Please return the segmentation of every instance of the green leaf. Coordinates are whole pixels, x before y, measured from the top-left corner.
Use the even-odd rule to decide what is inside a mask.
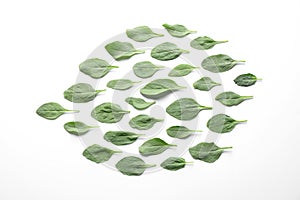
[[[219,158],[226,149],[230,149],[233,147],[223,147],[221,148],[217,146],[213,143],[209,143],[203,142],[204,143],[199,143],[199,144],[193,147],[189,148],[190,155],[195,159],[201,160],[208,163],[212,163],[219,159]]]
[[[64,98],[72,102],[77,103],[83,103],[88,102],[94,100],[99,93],[105,91],[105,89],[103,90],[95,90],[90,84],[84,83],[79,83],[74,85],[73,85],[65,91],[64,92]]]
[[[156,99],[163,97],[175,91],[186,88],[186,87],[181,86],[177,85],[175,81],[168,79],[157,79],[152,81],[143,87],[140,91],[141,94],[147,98]]]
[[[64,108],[59,104],[54,102],[50,102],[42,105],[37,109],[36,113],[40,116],[46,119],[52,120],[56,119],[62,115],[66,113],[70,113],[79,112],[78,110],[68,110]]]
[[[239,63],[246,62],[242,60],[234,60],[230,57],[227,55],[221,54],[217,54],[219,55],[213,55],[208,57],[203,60],[201,65],[202,65],[203,68],[211,72],[217,73],[221,72],[225,72],[231,69]]]
[[[116,165],[116,167],[122,174],[130,176],[139,176],[143,174],[146,169],[151,167],[155,167],[157,165],[147,164],[141,159],[137,157],[131,156],[121,159]]]
[[[166,143],[165,141],[159,138],[154,138],[152,139],[151,139],[142,144],[139,148],[139,151],[141,155],[146,156],[161,154],[162,153],[169,148],[173,146],[177,146],[178,145],[170,144]]]
[[[64,129],[69,133],[74,135],[79,136],[86,134],[90,129],[94,128],[98,128],[98,126],[89,126],[82,122],[78,121],[70,121],[72,122],[68,122],[64,124]]]
[[[243,101],[248,100],[253,98],[253,96],[241,96],[233,92],[229,91],[230,92],[226,92],[220,93],[220,94],[216,96],[215,100],[219,101],[221,103],[226,106],[234,106],[238,105],[243,102]]]
[[[202,91],[208,91],[212,89],[213,87],[221,85],[222,84],[214,82],[211,78],[207,77],[202,77],[202,78],[195,82],[193,85],[194,88]]]
[[[126,32],[127,36],[133,40],[139,42],[144,42],[150,39],[156,37],[160,37],[165,35],[161,34],[155,33],[147,26],[141,26],[131,29],[127,29]]]
[[[165,43],[160,44],[153,48],[151,52],[151,56],[156,59],[158,60],[165,61],[176,59],[178,57],[183,53],[189,53],[189,51],[178,48],[177,45],[169,42],[165,42]]]
[[[203,50],[207,50],[212,48],[217,44],[225,43],[229,41],[228,40],[220,41],[216,41],[209,37],[205,36],[201,37],[197,37],[196,39],[192,40],[190,44],[191,46],[192,47],[196,49]]]
[[[144,61],[142,62],[136,63],[133,67],[134,74],[137,76],[141,78],[147,78],[151,77],[159,70],[165,68],[161,66],[157,66],[148,61]]]
[[[117,80],[112,80],[107,83],[107,87],[110,88],[117,90],[126,90],[132,88],[135,83],[139,83],[141,81],[134,82],[128,79],[115,79]]]
[[[162,163],[161,162],[161,167],[167,170],[174,171],[176,171],[185,167],[186,164],[191,164],[191,162],[186,162],[184,158],[176,157],[171,157],[167,159]]]
[[[129,125],[133,128],[140,130],[147,130],[153,127],[156,122],[161,122],[164,120],[162,119],[157,119],[150,116],[149,115],[141,114],[142,115],[138,115],[130,120],[129,123]]]
[[[171,35],[175,37],[179,37],[180,38],[185,36],[191,33],[196,33],[196,31],[188,30],[185,26],[177,24],[173,25],[165,24],[163,24],[163,26],[169,33]]]
[[[111,158],[113,154],[118,153],[123,153],[120,151],[116,151],[109,149],[105,147],[103,147],[97,144],[94,144],[85,149],[83,153],[83,156],[87,158],[87,159],[92,161],[96,163],[102,163],[107,161]]]
[[[175,138],[183,139],[188,137],[194,133],[195,132],[203,132],[199,130],[191,130],[184,126],[171,126],[173,127],[169,127],[166,131],[169,136]]]
[[[211,110],[212,108],[213,107],[209,107],[203,106],[197,103],[194,99],[188,98],[182,98],[175,101],[167,107],[166,112],[170,115],[179,120],[191,120],[195,118],[201,110]]]
[[[152,105],[156,103],[155,101],[151,102],[146,102],[144,99],[132,97],[127,97],[125,100],[128,104],[132,105],[135,109],[140,110],[144,110],[151,106]]]
[[[130,132],[122,131],[109,131],[105,133],[104,138],[107,141],[119,146],[124,145],[128,145],[134,143],[139,137],[143,135],[144,134],[138,134]]]
[[[124,115],[130,113],[130,111],[121,110],[123,109],[117,104],[107,102],[105,103],[101,103],[103,104],[99,105],[92,110],[91,116],[98,121],[104,123],[114,123],[118,122],[122,119]]]
[[[80,71],[89,76],[96,79],[104,77],[107,74],[113,69],[115,68],[119,68],[116,66],[112,66],[110,65],[104,60],[96,58],[91,58],[93,59],[88,59],[79,65]]]
[[[186,64],[182,64],[178,65],[174,68],[172,69],[168,75],[168,76],[173,77],[180,77],[185,76],[192,72],[195,69],[197,69],[197,67],[194,67],[190,65]]]
[[[254,85],[257,81],[258,80],[263,80],[256,77],[256,76],[250,73],[246,74],[244,74],[240,75],[234,79],[235,84],[237,84],[239,86],[246,87]]]
[[[247,122],[247,120],[236,120],[227,115],[223,114],[218,114],[214,116],[207,122],[207,127],[212,131],[218,133],[227,133],[232,131],[235,127],[237,125],[244,122]]]
[[[105,48],[110,55],[117,61],[124,60],[128,59],[135,55],[145,53],[145,51],[143,50],[139,50],[135,49],[131,43],[125,42],[116,41],[106,45]]]

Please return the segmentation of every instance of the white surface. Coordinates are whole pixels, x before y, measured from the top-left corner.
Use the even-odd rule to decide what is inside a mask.
[[[0,1],[0,19],[1,35],[0,39],[1,71],[0,77],[1,89],[1,124],[0,147],[1,162],[0,169],[0,200],[100,199],[160,199],[251,200],[265,200],[300,199],[299,187],[300,183],[300,135],[298,129],[300,104],[298,99],[300,86],[298,75],[300,71],[298,59],[300,41],[299,17],[300,1],[209,1],[203,2],[186,0],[178,2],[162,1],[153,1],[145,3],[138,1],[102,1],[52,1],[47,3],[40,1]],[[246,69],[236,68],[221,78],[230,87],[231,77],[244,72],[252,72],[264,80],[260,83],[239,93],[254,94],[255,100],[227,110],[228,115],[239,116],[249,120],[248,124],[221,138],[218,144],[235,146],[233,152],[224,155],[215,164],[206,164],[200,161],[177,172],[162,171],[139,177],[126,177],[103,166],[86,161],[81,155],[83,147],[79,140],[65,133],[62,127],[65,121],[72,120],[72,115],[66,115],[55,121],[48,121],[37,116],[34,111],[44,102],[54,101],[61,102],[66,108],[73,105],[63,99],[62,90],[74,83],[78,72],[77,66],[104,40],[129,28],[141,25],[157,27],[166,22],[183,24],[198,31],[198,35],[208,35],[217,39],[227,39],[231,42],[214,49],[209,53],[223,53],[247,60]]]

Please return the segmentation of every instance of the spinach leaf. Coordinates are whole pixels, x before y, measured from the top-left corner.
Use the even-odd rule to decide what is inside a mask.
[[[64,98],[72,102],[77,103],[83,103],[91,101],[95,99],[97,95],[101,92],[106,91],[105,89],[103,90],[95,90],[90,84],[84,83],[80,83],[73,85],[65,91],[64,92]]]
[[[115,79],[117,80],[112,80],[107,83],[107,87],[110,88],[117,90],[126,90],[132,88],[135,83],[139,83],[141,81],[134,82],[128,79]]]
[[[109,149],[105,147],[103,147],[97,144],[95,144],[86,148],[83,153],[83,156],[87,158],[87,159],[92,161],[96,163],[102,163],[109,160],[113,154],[118,153],[123,153],[120,151],[116,151]]]
[[[139,42],[144,42],[152,38],[157,37],[161,37],[165,35],[161,34],[155,33],[147,26],[141,26],[131,29],[127,29],[126,32],[127,36],[133,40]]]
[[[46,119],[52,120],[56,119],[60,116],[66,113],[70,113],[79,112],[78,110],[68,110],[62,107],[60,104],[52,102],[50,102],[42,105],[37,109],[36,113],[40,116]]]
[[[248,74],[244,74],[240,75],[234,79],[235,84],[237,84],[239,86],[246,87],[254,85],[257,81],[258,80],[263,80],[259,78],[258,78],[254,75],[250,73],[246,73]]]
[[[174,144],[169,144],[167,143],[163,140],[159,138],[154,138],[152,139],[151,139],[142,144],[139,148],[139,151],[141,155],[146,156],[155,155],[160,154],[169,148],[173,146],[178,146]]]
[[[241,96],[233,92],[229,91],[230,92],[226,92],[220,93],[220,94],[216,96],[215,100],[219,101],[221,103],[226,106],[234,106],[238,105],[243,102],[243,101],[248,100],[253,98],[253,96]]]
[[[189,53],[189,51],[178,48],[177,45],[169,42],[165,42],[165,43],[160,44],[153,48],[151,52],[151,56],[156,59],[158,60],[165,61],[176,59],[178,57],[183,53]]]
[[[79,65],[79,67],[80,71],[89,76],[96,79],[104,77],[107,74],[113,69],[116,68],[118,68],[118,66],[112,66],[110,65],[104,60],[96,58],[91,58],[93,59],[88,59]]]
[[[214,116],[207,122],[207,127],[212,131],[218,133],[227,133],[232,131],[235,127],[237,125],[244,122],[247,122],[247,120],[236,120],[227,115],[223,114],[218,114]]]
[[[105,133],[104,138],[107,141],[119,146],[123,145],[127,145],[131,144],[136,141],[139,137],[143,135],[144,134],[138,134],[130,132],[122,131],[109,131]]]
[[[161,122],[164,120],[162,119],[157,119],[150,116],[149,115],[141,114],[142,115],[138,115],[130,120],[129,123],[129,125],[133,128],[140,130],[147,130],[153,127],[156,122]]]
[[[192,47],[196,49],[203,50],[207,50],[212,48],[217,44],[225,43],[229,41],[228,40],[220,41],[216,41],[209,37],[205,36],[201,37],[197,37],[196,39],[192,40],[190,44],[191,46]]]
[[[163,24],[163,26],[169,33],[171,35],[175,37],[179,37],[180,38],[185,36],[191,33],[196,33],[197,31],[188,30],[185,26],[177,24],[173,25],[165,24]]]
[[[121,110],[123,109],[117,104],[107,102],[105,103],[101,103],[103,104],[99,105],[92,110],[91,116],[98,121],[104,123],[114,123],[118,122],[122,119],[124,115],[130,113],[130,111]]]
[[[139,50],[135,49],[131,43],[125,42],[116,41],[111,43],[110,43],[105,46],[105,48],[110,55],[117,61],[124,60],[128,59],[137,54],[141,54],[146,52],[143,50]]]
[[[197,67],[194,67],[190,65],[186,64],[181,64],[179,65],[178,65],[174,68],[172,69],[168,75],[171,77],[180,77],[185,76],[192,72],[195,69],[197,69]]]
[[[209,107],[203,106],[197,103],[194,99],[188,98],[182,98],[175,101],[167,107],[166,112],[170,115],[179,120],[189,120],[193,119],[197,116],[200,111],[205,110],[211,110],[212,108],[213,107]]]
[[[153,164],[147,164],[141,159],[137,157],[131,156],[121,159],[116,165],[116,167],[122,174],[130,176],[138,176],[142,175],[147,168],[155,167],[157,165]]]
[[[124,100],[129,104],[132,105],[135,109],[139,110],[143,110],[146,109],[157,102],[153,101],[154,102],[146,102],[144,99],[132,97],[128,97]]]
[[[231,147],[223,147],[221,148],[217,146],[213,143],[209,143],[203,142],[204,143],[199,143],[199,144],[193,147],[189,148],[189,152],[191,156],[195,159],[201,160],[208,163],[212,163],[219,159],[219,158],[224,151],[224,150],[233,148]]]
[[[186,87],[181,86],[177,85],[175,81],[168,79],[157,79],[152,81],[143,87],[140,91],[141,94],[147,98],[156,99],[163,97],[169,94],[174,91],[186,88]]]
[[[161,167],[167,170],[174,171],[176,171],[185,167],[186,164],[192,164],[192,162],[186,162],[184,158],[176,157],[171,157],[167,159],[162,163],[161,162]]]
[[[173,127],[169,127],[166,131],[169,136],[175,138],[183,139],[188,137],[194,133],[195,132],[203,132],[200,130],[191,130],[184,126],[171,126]]]
[[[222,84],[214,82],[211,78],[207,77],[202,77],[202,78],[195,82],[193,85],[194,88],[202,91],[208,91],[212,89],[213,87],[221,85]]]
[[[69,133],[74,135],[79,136],[86,134],[90,129],[94,128],[98,128],[100,126],[89,126],[82,122],[78,121],[70,121],[72,122],[68,122],[64,124],[64,129]]]
[[[201,65],[202,65],[203,68],[211,72],[217,73],[221,72],[225,72],[231,69],[239,63],[246,62],[242,60],[234,60],[230,57],[227,55],[223,54],[219,54],[217,55],[213,55],[208,57],[203,60]]]
[[[134,74],[137,76],[141,78],[147,78],[151,77],[159,70],[165,68],[161,66],[157,66],[148,61],[144,61],[142,62],[136,63],[133,67]]]

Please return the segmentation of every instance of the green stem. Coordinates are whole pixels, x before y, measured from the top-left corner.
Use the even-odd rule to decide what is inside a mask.
[[[121,111],[118,113],[125,113],[126,114],[131,112],[129,111]]]
[[[246,120],[236,120],[236,123],[246,123],[248,121]]]
[[[148,168],[155,167],[157,165],[155,164],[145,164],[145,167]]]
[[[135,81],[137,82],[132,81],[132,83],[136,84],[137,83],[141,83],[143,81]]]
[[[156,69],[161,69],[165,68],[165,66],[155,66]]]
[[[194,162],[190,161],[192,162],[185,162],[185,164],[194,164]]]
[[[111,69],[116,68],[120,68],[117,66],[109,66],[107,67]]]
[[[203,110],[212,110],[212,107],[200,106],[198,107],[201,108]]]
[[[143,50],[137,50],[134,52],[139,53],[145,53],[145,51]]]
[[[223,147],[221,148],[219,149],[221,150],[232,149],[234,147]]]
[[[179,50],[183,53],[189,53],[189,51],[187,50],[181,49]]]
[[[222,41],[217,41],[216,40],[217,44],[226,43],[228,42],[228,40],[224,40]]]
[[[101,90],[96,90],[96,93],[99,94],[101,92],[103,92],[107,90],[105,89]]]
[[[63,112],[68,113],[79,113],[81,111],[79,110],[66,110]]]
[[[163,34],[155,34],[159,37],[163,37],[165,35]]]
[[[191,130],[191,132],[204,132],[201,130]]]
[[[183,86],[179,86],[178,89],[186,89],[188,87]]]
[[[189,33],[197,33],[197,31],[191,30],[189,30]]]
[[[121,151],[113,151],[113,153],[124,153]]]
[[[177,145],[175,144],[168,144],[168,146],[173,147],[177,147]]]
[[[247,99],[253,99],[253,96],[242,96],[242,98]]]
[[[165,120],[163,119],[156,119],[157,122],[161,122]]]
[[[87,126],[90,128],[99,128],[101,126]]]
[[[238,63],[243,63],[247,61],[243,60],[236,60],[233,62]]]
[[[256,78],[257,81],[262,81],[264,79],[260,78]]]

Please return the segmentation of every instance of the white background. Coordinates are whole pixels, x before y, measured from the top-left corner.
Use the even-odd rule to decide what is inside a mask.
[[[93,199],[141,199],[148,200],[152,199],[259,200],[299,200],[300,170],[300,135],[298,126],[300,117],[299,91],[299,34],[300,2],[295,0],[277,1],[155,1],[44,1],[29,1],[0,1],[0,44],[1,66],[0,81],[1,85],[0,184],[0,199],[4,200]],[[228,114],[248,119],[248,123],[221,138],[218,144],[235,146],[232,152],[225,154],[214,164],[198,162],[178,172],[161,171],[138,177],[127,177],[104,166],[89,162],[80,155],[84,148],[78,139],[65,133],[61,126],[68,120],[72,120],[72,115],[65,115],[54,121],[45,120],[34,114],[37,107],[45,102],[56,101],[71,109],[73,104],[63,99],[62,91],[75,82],[78,72],[78,65],[104,40],[129,28],[141,25],[160,27],[162,23],[181,24],[198,31],[198,35],[207,35],[213,38],[231,40],[228,44],[219,47],[208,53],[226,53],[235,58],[247,59],[247,64],[231,71],[231,78],[241,73],[252,72],[264,80],[250,88],[237,91],[241,93],[253,94],[256,98],[235,108],[226,109]],[[223,78],[230,90],[232,85],[226,73]],[[186,159],[192,159],[186,154]]]

